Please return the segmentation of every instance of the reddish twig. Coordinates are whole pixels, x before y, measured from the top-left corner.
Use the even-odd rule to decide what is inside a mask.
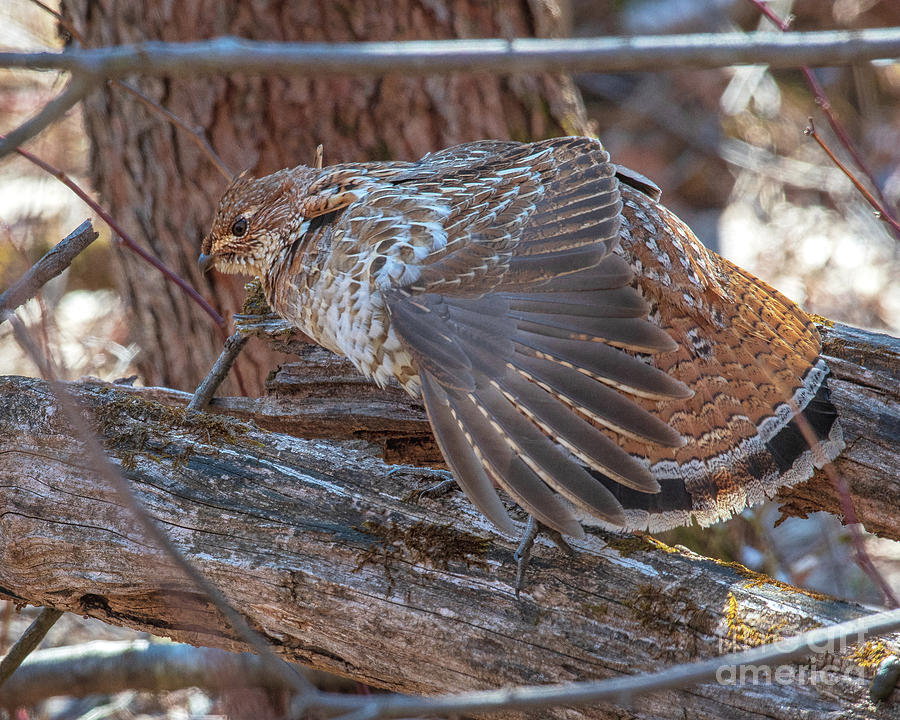
[[[845,522],[849,529],[859,567],[866,573],[882,593],[889,608],[897,608],[900,604],[890,586],[875,566],[865,549],[858,519],[846,482],[831,462],[825,462],[826,458],[820,442],[808,420],[790,398],[787,402],[793,414],[793,418],[804,440],[812,452],[815,462],[820,465],[839,493]],[[774,386],[780,388],[785,388],[762,363],[756,362],[757,366]]]
[[[790,30],[790,26],[794,20],[794,16],[790,14],[784,19],[779,18],[768,6],[764,0],[748,0],[754,5],[774,24],[783,32],[786,32]]]
[[[70,189],[104,220],[119,237],[120,242],[156,268],[177,285],[208,314],[219,327],[224,327],[225,321],[193,287],[158,259],[136,244],[131,238],[112,217],[81,188],[63,172],[29,152],[21,148],[16,148],[16,152],[58,179]],[[0,135],[0,140],[4,139],[4,135]]]
[[[50,7],[40,0],[31,0],[32,3],[55,18],[59,25],[71,35],[76,40],[84,46],[84,39],[80,32],[76,29],[72,23],[59,12]]]
[[[203,128],[199,126],[191,127],[183,120],[162,105],[149,98],[132,86],[118,79],[109,81],[114,85],[121,88],[136,98],[152,111],[157,112],[172,124],[188,133],[192,140],[226,179],[231,181],[234,175],[213,149],[206,136]],[[60,26],[64,29],[83,46],[87,45],[84,37],[67,18],[40,0],[31,0],[32,3],[53,16]]]
[[[837,490],[840,498],[845,522],[849,529],[859,567],[864,571],[883,594],[886,606],[890,608],[900,607],[898,600],[892,589],[881,573],[875,566],[865,548],[859,520],[846,482],[841,474],[837,471],[832,462],[827,462],[822,468]],[[808,420],[791,401],[790,403],[797,426],[813,453],[821,458],[822,448]]]
[[[867,191],[850,171],[836,160],[835,156],[826,148],[818,136],[814,136],[837,165],[853,182],[879,214],[891,227],[896,237],[900,240],[900,223],[884,208],[889,204],[882,191],[851,138],[835,115],[831,104],[821,84],[807,65],[802,65],[801,69],[814,95],[816,103],[820,106],[832,130],[838,138],[841,144],[850,155],[856,165],[868,179],[875,191],[878,201]],[[784,20],[780,18],[761,0],[748,0],[782,32],[790,31],[794,16],[789,14]]]
[[[900,237],[900,223],[885,209],[883,204],[858,180],[851,170],[844,165],[834,154],[815,129],[813,118],[809,116],[807,128],[803,132],[815,140],[839,169],[848,177],[857,189],[874,209],[877,217],[891,226],[897,236]]]

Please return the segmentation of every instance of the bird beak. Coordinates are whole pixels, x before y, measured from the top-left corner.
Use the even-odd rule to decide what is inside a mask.
[[[215,258],[214,256],[206,253],[201,253],[198,259],[199,266],[201,270],[201,272],[205,273],[209,271],[213,266]]]

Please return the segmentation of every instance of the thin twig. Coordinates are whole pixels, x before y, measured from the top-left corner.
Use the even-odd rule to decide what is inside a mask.
[[[0,661],[0,689],[25,659],[40,643],[50,629],[62,615],[62,611],[46,607],[40,611],[38,616],[24,632],[6,655]]]
[[[231,335],[225,342],[223,349],[210,372],[199,385],[186,408],[188,412],[198,412],[207,407],[218,387],[224,380],[250,336],[245,335],[238,331]]]
[[[849,644],[862,643],[866,637],[879,636],[900,629],[900,610],[894,609],[824,628],[820,628],[770,644],[697,662],[678,665],[656,672],[589,682],[580,682],[563,685],[530,686],[429,697],[415,697],[399,695],[385,695],[362,698],[351,696],[320,696],[318,705],[299,697],[292,706],[292,717],[299,718],[310,706],[332,710],[343,707],[347,713],[340,720],[402,717],[466,715],[485,712],[536,710],[556,706],[585,706],[605,702],[626,703],[636,697],[667,689],[683,689],[702,682],[720,681],[724,672],[743,666],[764,667],[787,663],[810,654],[838,653]]]
[[[161,114],[172,124],[188,133],[191,139],[201,150],[225,178],[229,180],[233,180],[233,174],[213,149],[206,136],[203,128],[199,126],[191,127],[185,121],[157,102],[149,98],[131,85],[119,80],[112,80],[113,85],[121,88],[136,98],[152,111]],[[31,2],[54,17],[58,24],[83,46],[86,45],[84,38],[74,25],[63,15],[39,0],[31,0]]]
[[[80,253],[88,247],[98,236],[89,219],[86,220],[48,252],[19,279],[0,295],[0,316],[6,311],[14,309],[33,297],[47,282],[64,271]]]
[[[864,541],[860,528],[860,523],[853,504],[848,485],[842,475],[835,470],[833,464],[830,463],[823,468],[837,490],[841,501],[846,523],[849,527],[851,538],[856,556],[857,563],[881,591],[886,600],[886,607],[897,608],[900,604],[896,595],[882,574],[874,564],[864,546]]]
[[[72,36],[76,40],[84,46],[84,38],[74,25],[61,13],[55,10],[40,0],[31,0],[32,3],[54,17],[58,24]]]
[[[315,169],[320,170],[323,168],[324,158],[324,147],[321,143],[317,145],[315,152],[314,165]]]
[[[123,504],[138,522],[147,537],[165,552],[186,577],[201,591],[220,612],[235,632],[258,654],[271,672],[302,695],[318,693],[308,680],[291,667],[282,662],[272,651],[261,635],[251,628],[243,616],[233,609],[219,589],[197,570],[178,549],[167,535],[147,513],[121,474],[109,461],[98,439],[85,422],[83,413],[64,385],[58,379],[58,375],[41,354],[23,324],[13,314],[6,312],[6,318],[12,325],[15,337],[20,346],[43,371],[57,402],[73,432],[82,445],[85,461],[89,469],[115,490]]]
[[[853,172],[842,163],[834,154],[815,129],[813,118],[809,116],[807,128],[803,132],[815,140],[839,169],[846,175],[866,200],[874,209],[877,217],[891,226],[897,236],[900,237],[900,224],[884,207],[879,201],[856,177]]]
[[[16,148],[16,152],[55,177],[70,189],[107,223],[119,237],[121,242],[127,247],[156,268],[177,285],[209,315],[218,326],[224,327],[225,321],[193,287],[158,259],[140,247],[102,207],[81,188],[63,172],[29,152],[21,148]]]
[[[804,64],[801,69],[817,103],[821,108],[831,128],[856,165],[869,180],[878,198],[878,203],[871,200],[871,193],[865,190],[852,173],[837,161],[831,153],[825,149],[834,161],[845,173],[879,213],[891,226],[896,237],[900,240],[900,226],[890,213],[884,209],[888,202],[875,178],[849,134],[837,118],[825,90],[808,65]],[[785,20],[780,18],[761,0],[749,0],[762,14],[778,27],[783,34],[790,31],[793,18],[790,14]]]
[[[838,120],[823,87],[810,68],[804,66],[801,69],[807,81],[815,96],[817,104],[821,107],[832,130],[850,155],[855,163],[870,181],[881,204],[886,205],[887,201],[867,164],[847,131]]]
[[[63,52],[0,52],[0,67],[40,70],[63,70],[110,79],[136,74],[147,76],[173,76],[220,75],[235,72],[302,75],[407,73],[412,74],[446,74],[461,71],[485,71],[502,73],[658,71],[660,67],[714,68],[744,64],[767,64],[773,67],[826,66],[878,59],[891,59],[900,55],[900,28],[875,28],[850,31],[837,30],[793,33],[788,37],[774,32],[743,32],[653,36],[549,39],[471,39],[349,43],[296,43],[257,41],[227,37],[187,43],[150,42],[104,48],[76,49]]]
[[[34,137],[62,116],[89,93],[96,86],[96,81],[91,81],[82,74],[75,74],[70,80],[62,92],[44,106],[38,113],[4,136],[0,136],[0,158],[6,156],[28,140]]]
[[[813,453],[816,460],[837,490],[841,501],[845,522],[848,526],[856,555],[857,563],[879,589],[885,599],[886,607],[897,608],[900,604],[889,584],[875,566],[865,549],[862,535],[859,528],[860,524],[846,481],[831,462],[826,462],[821,444],[808,420],[793,401],[788,401],[793,414],[793,419],[805,441]],[[774,382],[774,376],[765,369],[760,362],[756,364],[767,374],[770,381]]]

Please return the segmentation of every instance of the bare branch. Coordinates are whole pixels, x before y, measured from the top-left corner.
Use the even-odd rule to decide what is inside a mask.
[[[833,155],[813,129],[811,133],[809,129],[813,127],[811,117],[806,135],[811,134],[835,162],[879,213],[879,217],[887,221],[896,237],[900,240],[900,226],[890,213],[885,210],[887,201],[879,186],[848,133],[837,118],[824,89],[808,65],[804,64],[801,69],[807,82],[833,131],[858,167],[874,187],[878,200],[874,200],[871,195],[847,169]],[[748,0],[783,33],[789,33],[793,15],[781,20],[762,0]]]
[[[0,67],[66,71],[116,79],[133,74],[160,76],[217,75],[238,71],[270,74],[319,75],[332,73],[375,74],[391,73],[440,74],[462,71],[486,71],[507,73],[596,71],[601,72],[654,71],[662,67],[714,68],[742,64],[767,64],[774,67],[833,65],[900,56],[900,27],[847,31],[830,31],[784,34],[767,32],[600,38],[448,40],[352,43],[284,43],[253,41],[228,37],[192,43],[169,43],[151,42],[117,47],[71,50],[61,53],[0,53]]]
[[[878,218],[882,220],[890,226],[897,237],[900,237],[900,224],[885,208],[881,203],[855,176],[835,155],[824,141],[815,128],[812,117],[808,117],[808,126],[803,133],[813,138],[825,152],[831,160],[850,180],[860,193],[874,210]]]
[[[0,661],[0,689],[33,650],[37,647],[57,620],[62,616],[63,612],[52,608],[43,608],[37,617],[25,631],[5,656]]]
[[[81,645],[57,647],[32,653],[4,686],[0,707],[15,707],[31,705],[53,696],[85,697],[96,694],[111,694],[127,690],[162,691],[193,687],[218,692],[239,688],[258,688],[288,691],[293,689],[277,675],[273,675],[257,654],[235,653],[213,648],[204,648],[178,643],[163,643],[137,640],[133,641],[97,641]],[[290,672],[301,671],[317,688],[351,689],[354,683],[305,668],[292,668]]]
[[[237,331],[227,339],[222,351],[210,372],[197,388],[187,407],[188,412],[200,411],[207,407],[218,387],[224,380],[250,336]]]
[[[4,157],[38,134],[51,124],[60,118],[91,91],[96,85],[97,80],[93,81],[81,74],[77,74],[72,77],[67,85],[61,93],[46,105],[34,116],[5,136],[0,136],[0,158]]]
[[[90,245],[98,236],[89,219],[85,221],[47,253],[18,280],[0,295],[0,319],[6,311],[13,310],[35,295],[44,284],[64,271],[80,253]]]
[[[72,191],[106,222],[118,236],[123,244],[161,272],[202,308],[219,327],[224,327],[225,321],[193,287],[158,259],[138,245],[122,227],[92,198],[76,183],[63,172],[28,151],[21,148],[14,148],[16,152],[55,177]],[[5,136],[0,135],[0,141]]]

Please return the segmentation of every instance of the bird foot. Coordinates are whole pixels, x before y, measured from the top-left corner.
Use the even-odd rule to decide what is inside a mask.
[[[436,499],[442,497],[447,494],[458,488],[458,485],[450,472],[445,470],[433,470],[434,474],[444,477],[445,479],[410,493],[406,498],[406,502],[418,503],[424,498]],[[414,468],[410,466],[397,465],[388,472],[389,475],[405,469],[410,469],[421,470],[421,468]]]
[[[542,524],[529,514],[525,530],[518,546],[512,557],[516,560],[516,571],[515,594],[518,599],[521,590],[524,586],[524,575],[530,561],[531,550],[538,535],[542,532],[561,550],[570,556],[575,554],[573,548],[566,542],[561,533]]]

